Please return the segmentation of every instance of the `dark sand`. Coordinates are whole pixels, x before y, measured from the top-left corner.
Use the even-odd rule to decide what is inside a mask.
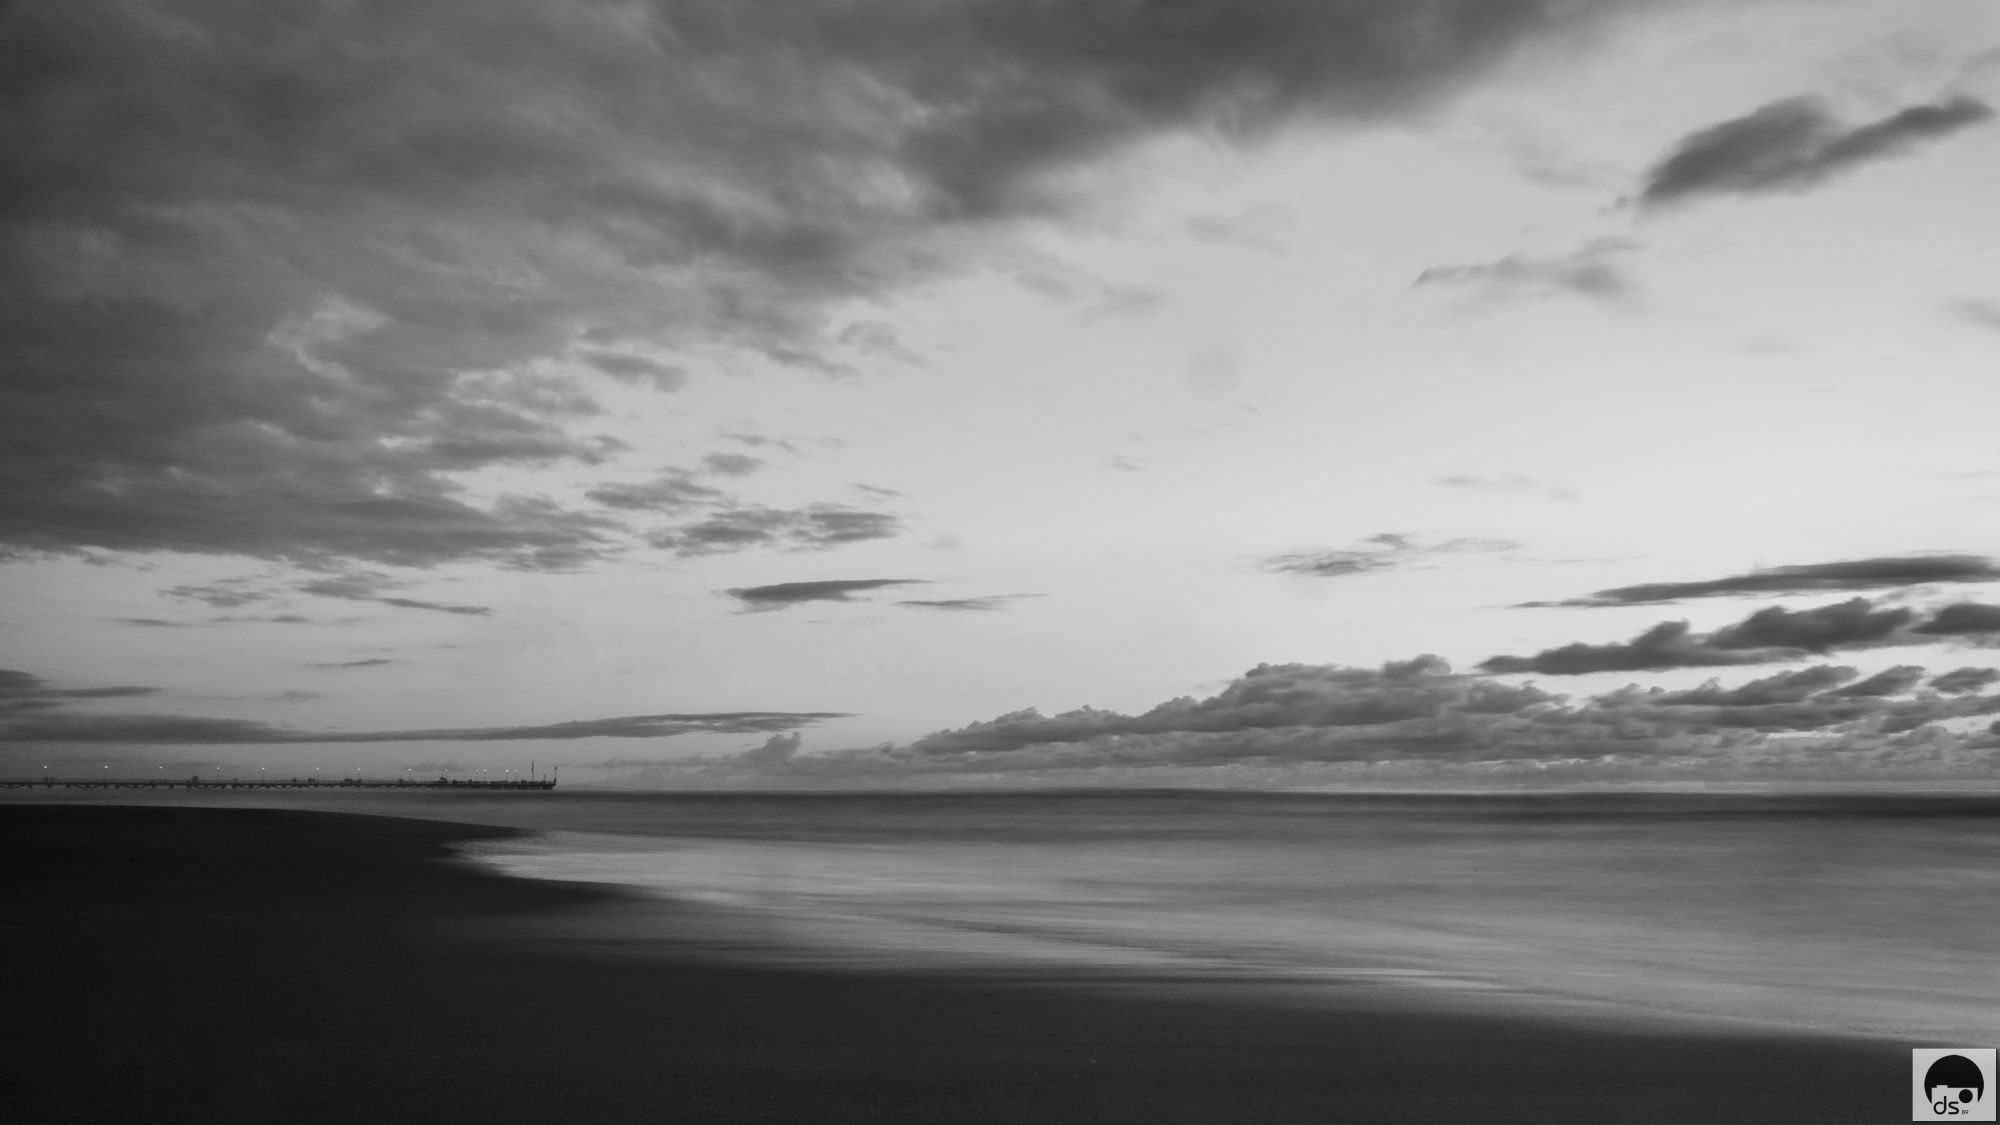
[[[501,877],[445,860],[450,842],[513,835],[509,830],[340,814],[159,808],[0,806],[5,908],[0,911],[0,1057],[6,1068],[0,1119],[10,1122],[641,1122],[1286,1122],[1885,1122],[1903,1120],[1909,1059],[1904,1044],[1638,1030],[1366,1005],[1343,1011],[1202,996],[1140,998],[939,978],[894,979],[579,955],[468,938],[465,926],[603,901],[601,889]]]

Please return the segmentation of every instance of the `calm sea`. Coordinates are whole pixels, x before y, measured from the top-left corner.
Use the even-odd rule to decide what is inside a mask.
[[[535,828],[540,836],[470,849],[471,858],[517,875],[626,884],[682,904],[671,939],[686,944],[691,916],[716,954],[864,968],[1043,969],[1250,979],[1590,1001],[1626,1009],[1983,1045],[2000,1039],[2000,799],[1989,796],[1555,795],[1272,794],[1098,791],[991,794],[808,795],[569,792],[504,796],[405,795],[313,805]]]

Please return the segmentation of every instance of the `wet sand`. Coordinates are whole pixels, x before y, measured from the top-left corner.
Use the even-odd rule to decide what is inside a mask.
[[[1128,996],[1048,981],[1039,986],[932,975],[853,975],[711,963],[689,955],[601,957],[547,943],[506,942],[517,918],[616,905],[615,890],[500,876],[450,859],[452,843],[516,835],[514,830],[336,813],[97,806],[0,806],[5,911],[0,911],[0,1047],[10,1122],[1202,1122],[1826,1122],[1899,1120],[1907,1095],[1907,1043],[1583,1023],[1367,1001],[1335,1007],[1263,1002],[1255,991],[1192,987]]]

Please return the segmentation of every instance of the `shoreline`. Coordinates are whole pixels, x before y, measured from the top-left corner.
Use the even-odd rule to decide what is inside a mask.
[[[1278,985],[1182,983],[1107,991],[1045,973],[1028,987],[966,973],[871,974],[706,962],[670,953],[613,958],[508,937],[516,923],[633,902],[622,888],[506,876],[454,856],[457,844],[527,837],[525,830],[332,812],[62,804],[0,806],[10,912],[0,934],[15,996],[0,1045],[22,1074],[19,1121],[888,1121],[1536,1121],[1565,1118],[1634,1121],[1893,1120],[1907,1092],[1907,1044],[1753,1030],[1617,1027],[1364,1000],[1295,1004]],[[646,910],[671,922],[673,905],[649,901]]]

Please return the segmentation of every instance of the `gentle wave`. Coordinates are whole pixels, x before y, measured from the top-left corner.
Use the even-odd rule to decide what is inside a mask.
[[[1893,802],[1756,799],[1625,802],[1598,797],[1381,800],[1112,794],[1053,800],[912,797],[665,799],[596,819],[614,832],[584,831],[588,817],[530,839],[478,846],[476,858],[516,875],[622,884],[703,908],[712,950],[798,963],[860,967],[1039,968],[1378,984],[1601,1001],[1640,1009],[1870,1034],[1986,1040],[2000,1024],[2000,810],[1985,802],[1899,798]]]

